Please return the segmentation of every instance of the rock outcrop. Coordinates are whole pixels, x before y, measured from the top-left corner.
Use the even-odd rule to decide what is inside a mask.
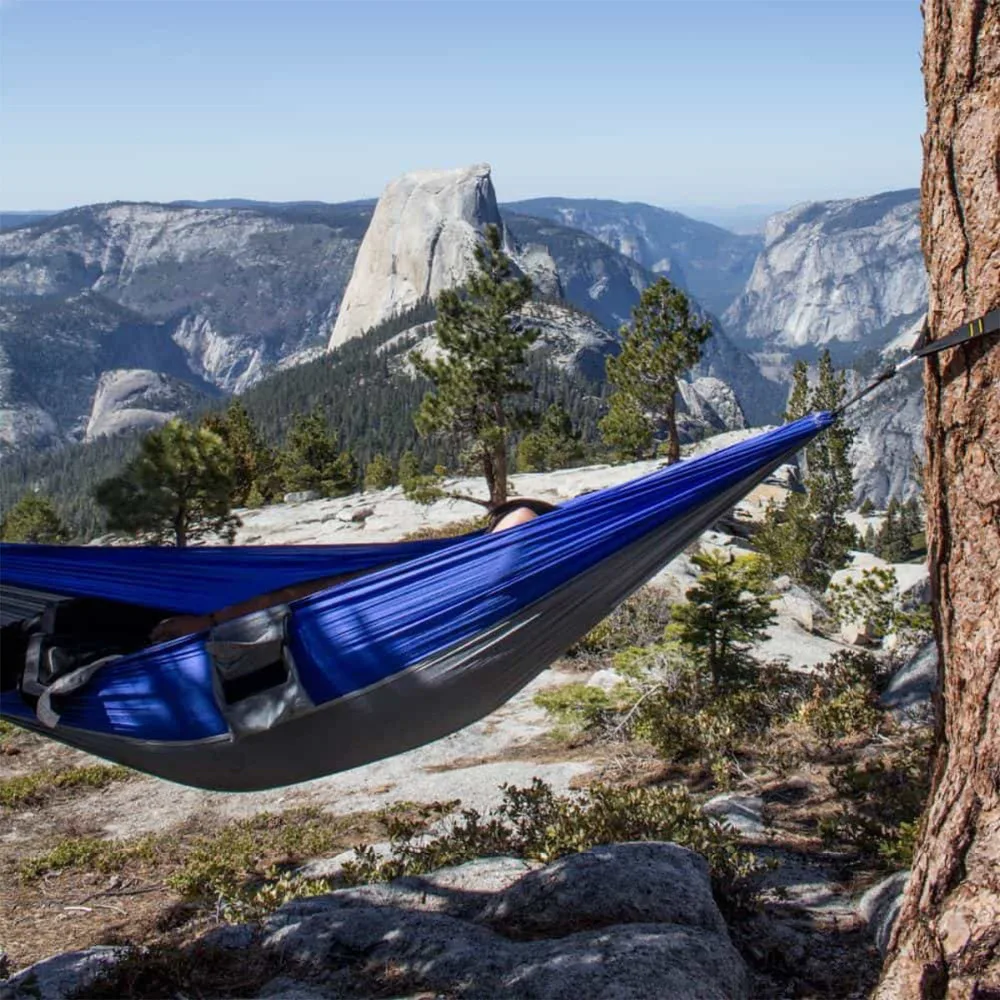
[[[117,369],[147,370],[161,374],[175,387],[175,395],[189,400],[214,394],[215,388],[192,372],[182,349],[172,339],[169,324],[152,322],[100,295],[88,292],[63,300],[47,297],[0,297],[0,445],[7,447],[54,444],[60,441],[80,440],[86,435],[102,373]]]
[[[723,316],[727,330],[761,344],[763,348],[825,345],[834,341],[864,344],[864,348],[880,348],[926,310],[927,285],[920,240],[917,191],[898,191],[861,199],[803,204],[769,219],[765,228],[765,243],[744,290]]]
[[[396,995],[422,993],[472,998],[507,995],[544,1000],[587,1000],[613,996],[622,1000],[660,995],[686,1000],[742,1000],[749,995],[748,973],[712,896],[707,865],[702,857],[675,844],[650,842],[610,845],[571,855],[542,868],[513,858],[487,858],[422,876],[337,891],[288,903],[264,920],[259,931],[251,927],[224,928],[206,936],[205,945],[254,952],[280,961],[282,974],[253,994],[273,998],[332,997],[365,994],[391,969]],[[114,955],[111,949],[93,949],[43,961],[17,974],[3,987],[11,999],[63,996],[88,988]]]
[[[408,173],[389,183],[381,195],[363,240],[329,340],[332,349],[418,304],[462,283],[474,265],[474,250],[488,224],[502,225],[488,164],[449,170],[431,170]]]
[[[679,382],[678,428],[685,440],[725,431],[744,429],[748,426],[744,413],[734,391],[725,381],[709,376]]]
[[[918,495],[923,490],[918,470],[924,459],[924,436],[923,432],[924,396],[920,366],[914,366],[880,387],[846,414],[846,419],[856,435],[850,453],[855,478],[855,496],[858,503],[868,498],[879,508],[884,507],[890,498],[905,500]]]
[[[877,883],[865,892],[858,902],[858,913],[865,920],[874,939],[879,952],[884,955],[887,950],[890,937],[901,907],[902,897],[909,879],[910,870],[897,872]]]
[[[99,380],[85,434],[86,441],[128,430],[150,430],[159,426],[203,397],[188,384],[154,371],[117,369],[104,373]]]
[[[935,642],[931,640],[913,655],[893,676],[879,700],[880,706],[890,712],[897,723],[904,725],[928,725],[933,723],[934,715],[933,697],[939,688],[939,653]]]

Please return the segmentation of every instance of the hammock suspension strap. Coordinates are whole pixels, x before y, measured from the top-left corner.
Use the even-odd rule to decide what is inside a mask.
[[[877,388],[919,360],[947,349],[966,343],[970,340],[991,334],[1000,332],[1000,307],[977,319],[961,325],[944,337],[933,341],[928,340],[929,328],[926,321],[916,344],[909,357],[898,363],[888,367],[866,386],[833,411],[835,417],[839,417],[849,408],[867,396]]]

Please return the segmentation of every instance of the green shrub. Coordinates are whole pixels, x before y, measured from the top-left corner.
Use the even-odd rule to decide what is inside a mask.
[[[19,872],[23,881],[32,881],[49,872],[72,868],[86,869],[103,873],[119,872],[127,863],[136,861],[151,862],[157,859],[159,846],[156,837],[150,835],[131,841],[105,840],[90,837],[68,838],[61,841],[45,853],[25,859],[20,864]]]
[[[826,739],[838,738],[860,733],[870,733],[877,729],[883,717],[877,702],[879,689],[884,681],[886,667],[875,657],[866,651],[838,650],[830,659],[818,667],[812,697],[802,705],[801,719],[820,736]]]
[[[643,646],[661,639],[670,618],[671,601],[666,591],[657,586],[646,586],[631,596],[591,630],[569,650],[568,655],[588,654],[597,656],[610,654],[635,646]]]
[[[560,796],[537,777],[528,788],[503,786],[503,802],[486,818],[474,810],[464,810],[445,833],[427,839],[427,824],[411,817],[390,828],[391,855],[380,860],[372,848],[362,845],[356,848],[358,859],[345,865],[344,876],[351,884],[390,880],[405,875],[416,875],[486,856],[502,855],[531,858],[547,863],[560,857],[610,843],[645,840],[671,841],[703,854],[708,861],[718,902],[729,912],[749,906],[755,897],[756,881],[764,866],[752,855],[739,849],[734,835],[704,814],[684,788],[620,788],[597,784],[583,792]]]
[[[846,801],[836,816],[821,823],[821,833],[827,842],[846,841],[868,859],[890,868],[904,868],[910,866],[918,828],[918,821],[930,791],[932,743],[929,731],[912,730],[879,757],[834,770],[830,779],[835,789]]]
[[[484,516],[450,522],[441,526],[427,526],[401,536],[400,541],[414,541],[455,537],[476,532],[482,530],[486,525],[487,518]]]
[[[584,731],[603,730],[616,721],[621,708],[621,702],[605,690],[582,683],[573,683],[538,693],[534,699],[535,704],[544,709],[559,722]]]
[[[274,857],[287,861],[320,855],[332,847],[339,846],[343,831],[342,823],[317,809],[303,808],[279,814],[264,813],[234,822],[213,833],[196,838],[186,849],[181,867],[166,879],[167,885],[188,899],[207,898],[219,900],[224,908],[237,909],[247,901],[247,888],[266,879],[273,866],[267,862]]]

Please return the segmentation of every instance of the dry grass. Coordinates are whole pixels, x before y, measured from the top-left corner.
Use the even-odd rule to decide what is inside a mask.
[[[315,809],[299,809],[280,814],[264,814],[228,823],[189,822],[168,831],[125,840],[109,840],[79,820],[59,830],[42,809],[37,822],[49,830],[44,849],[26,857],[17,855],[10,844],[0,843],[0,942],[16,969],[53,954],[99,944],[148,945],[177,940],[178,928],[187,934],[214,923],[227,903],[251,902],[259,891],[274,886],[287,871],[314,857],[334,855],[360,842],[385,837],[385,815],[365,812],[337,818]]]
[[[73,789],[98,789],[115,782],[128,780],[136,776],[136,772],[123,766],[98,764],[61,770],[44,768],[38,771],[0,780],[0,806],[13,809],[38,806],[55,798],[62,792]]]

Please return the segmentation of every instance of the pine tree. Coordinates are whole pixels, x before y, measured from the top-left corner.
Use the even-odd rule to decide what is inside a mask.
[[[709,321],[699,322],[692,316],[688,298],[665,278],[660,278],[643,292],[638,305],[633,309],[631,328],[622,328],[620,353],[606,360],[607,379],[612,386],[611,407],[615,408],[615,396],[626,396],[630,404],[608,412],[615,415],[606,430],[602,421],[602,432],[607,440],[620,450],[620,439],[639,439],[636,412],[665,423],[668,438],[667,457],[671,463],[680,458],[680,445],[676,422],[676,399],[679,378],[701,357],[701,345],[712,335]]]
[[[4,516],[0,524],[0,539],[10,542],[28,542],[48,544],[57,544],[67,541],[68,534],[49,497],[29,491]]]
[[[436,303],[437,315],[435,333],[441,356],[431,360],[416,352],[410,356],[417,371],[433,383],[433,389],[425,395],[414,420],[421,435],[444,434],[465,448],[485,476],[491,507],[504,502],[507,496],[508,440],[511,431],[524,424],[529,411],[515,405],[514,398],[531,387],[524,377],[527,353],[540,331],[526,326],[517,315],[532,297],[532,283],[527,276],[516,277],[511,260],[503,251],[499,227],[489,226],[485,242],[475,248],[476,269],[462,290],[443,290]]]
[[[142,535],[153,544],[162,544],[169,540],[179,547],[216,533],[231,543],[240,522],[231,512],[231,497],[233,490],[232,457],[219,435],[203,427],[195,428],[178,419],[173,419],[143,439],[139,455],[129,462],[122,473],[101,483],[94,492],[97,502],[107,509],[109,528]]]
[[[877,538],[875,551],[880,557],[891,563],[903,562],[909,558],[912,551],[912,536],[922,529],[920,519],[919,506],[916,511],[902,504],[895,498],[891,498],[887,507],[885,519]]]
[[[315,490],[326,496],[341,496],[352,492],[358,485],[358,465],[349,451],[340,451],[337,436],[329,427],[322,413],[317,409],[306,415],[299,415],[290,429],[285,448],[279,455],[278,472],[285,489],[289,491]]]
[[[367,491],[384,490],[394,484],[395,477],[394,471],[391,463],[383,453],[377,453],[368,464],[365,471],[364,487]]]
[[[610,399],[608,411],[598,424],[603,443],[611,449],[616,459],[620,461],[631,461],[640,459],[648,455],[652,448],[654,437],[654,428],[652,420],[642,411],[637,403],[631,396],[624,393],[614,393]]]
[[[813,580],[826,582],[832,572],[844,565],[849,552],[856,541],[856,534],[845,518],[853,503],[854,482],[849,453],[855,434],[842,420],[835,422],[806,449],[807,471],[806,487],[809,495],[811,520],[811,540],[808,549],[805,571]],[[810,402],[811,411],[835,411],[847,397],[846,373],[834,371],[829,351],[825,349],[820,358],[818,377]]]
[[[517,469],[521,472],[535,472],[568,467],[583,460],[585,452],[580,433],[574,429],[571,416],[561,402],[550,406],[542,418],[539,427],[525,435],[517,448]]]
[[[809,411],[809,398],[810,394],[808,378],[808,366],[805,361],[799,360],[793,365],[792,387],[783,417],[784,422],[791,422],[805,416]]]
[[[401,455],[398,466],[398,476],[400,484],[404,486],[409,482],[415,479],[420,473],[420,468],[419,463],[415,455],[412,451],[406,451]]]
[[[749,652],[752,644],[762,638],[776,618],[757,557],[734,558],[718,553],[702,552],[691,558],[700,571],[697,584],[686,592],[686,602],[672,607],[668,635],[679,640],[709,675],[715,691],[742,685],[754,676],[754,661]]]
[[[811,443],[805,453],[804,493],[791,493],[783,506],[770,508],[755,538],[756,547],[768,557],[775,572],[784,573],[819,590],[825,588],[833,572],[844,565],[851,547],[857,543],[856,533],[845,518],[853,502],[853,470],[848,456],[854,433],[839,420]],[[808,410],[835,410],[846,397],[846,374],[835,371],[828,350],[820,358],[817,380],[808,397]],[[799,387],[806,382],[806,374],[800,371],[792,394],[796,409],[803,406]],[[788,415],[795,416],[790,401]]]
[[[280,485],[277,480],[276,457],[271,449],[267,446],[242,401],[234,398],[223,413],[208,414],[202,421],[202,425],[220,436],[233,458],[233,493],[231,498],[234,506],[258,506],[275,497],[279,491]]]

